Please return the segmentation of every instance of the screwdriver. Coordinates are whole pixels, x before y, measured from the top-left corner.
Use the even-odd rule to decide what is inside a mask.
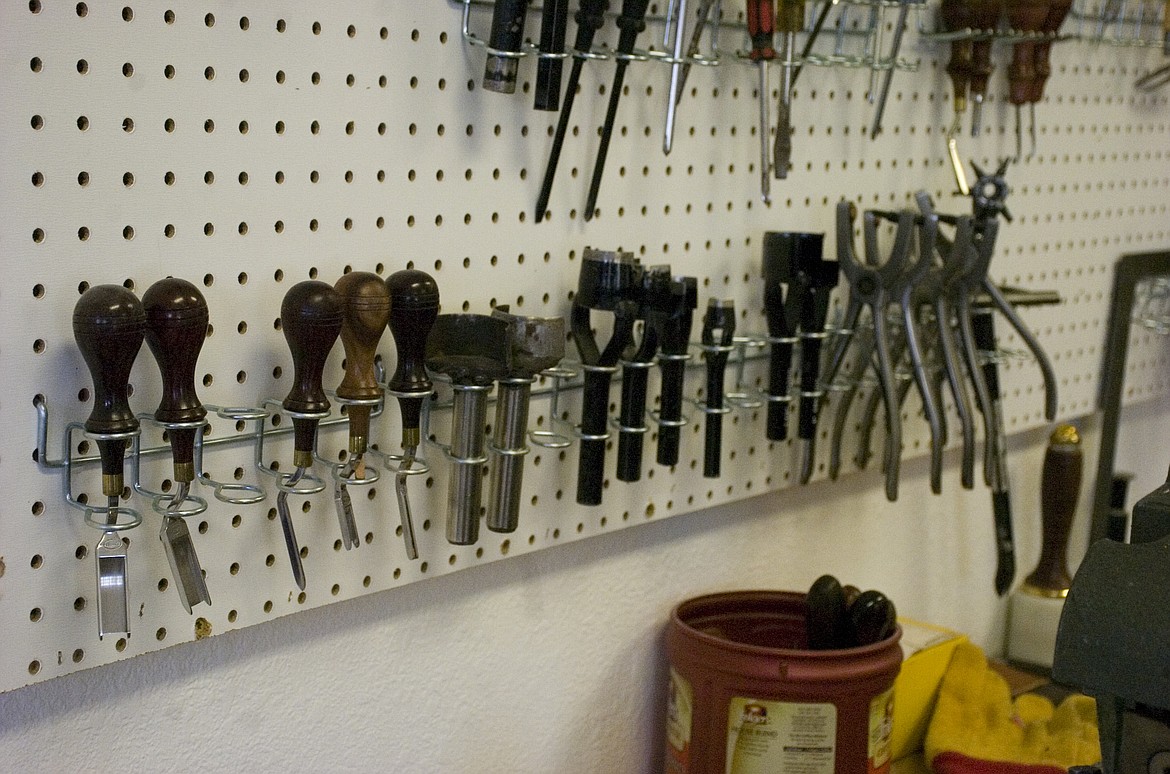
[[[804,19],[804,0],[780,0],[775,27],[782,33],[780,53],[784,61],[782,84],[779,96],[777,125],[773,155],[773,169],[776,179],[786,179],[791,158],[792,144],[791,105],[796,62],[796,33],[802,28]],[[749,0],[749,8],[755,4],[754,0]]]
[[[667,99],[663,149],[666,156],[671,152],[678,97],[681,90],[681,83],[683,51],[683,43],[687,10],[687,0],[669,0],[664,33],[664,44],[668,43],[673,24],[673,40],[671,72]]]
[[[295,581],[301,590],[305,590],[305,576],[288,503],[289,491],[304,478],[312,466],[318,423],[329,414],[330,404],[322,386],[323,371],[326,360],[341,330],[343,315],[343,302],[337,291],[327,283],[315,280],[305,280],[291,287],[282,300],[280,322],[292,359],[294,368],[293,387],[281,404],[292,419],[294,427],[294,472],[285,479],[277,498],[277,508]]]
[[[770,203],[770,181],[771,163],[769,149],[770,120],[768,103],[771,97],[770,93],[768,63],[776,57],[776,52],[773,47],[773,38],[775,30],[775,21],[773,0],[747,0],[747,27],[753,45],[748,58],[757,64],[759,75],[759,122],[761,198],[764,203]],[[779,127],[777,136],[779,140]]]
[[[345,353],[345,374],[336,391],[337,398],[346,404],[348,417],[348,456],[334,483],[334,497],[344,546],[347,551],[360,545],[351,499],[345,483],[351,477],[357,480],[365,479],[365,454],[367,450],[372,410],[381,402],[382,392],[375,374],[375,354],[380,339],[388,324],[391,301],[389,291],[381,277],[369,272],[354,271],[343,275],[333,286],[342,299],[343,315],[340,337]]]
[[[994,316],[991,310],[985,310],[972,316],[972,326],[976,345],[987,358],[982,368],[988,389],[990,402],[987,408],[991,415],[988,419],[991,435],[984,441],[991,449],[993,463],[991,485],[997,547],[997,563],[995,579],[995,591],[1002,597],[1010,588],[1015,575],[1014,545],[1012,528],[1011,509],[1001,393],[998,378],[997,345],[994,327]]]
[[[1009,101],[1015,108],[1015,125],[1016,159],[1022,155],[1022,129],[1021,106],[1030,102],[1037,75],[1035,67],[1035,51],[1036,43],[1032,40],[1023,40],[1013,44],[1013,58],[1008,70],[1009,94]],[[1048,15],[1050,0],[1006,0],[1005,9],[1010,27],[1015,31],[1033,33],[1040,32]]]
[[[490,34],[488,43],[489,53],[486,59],[484,75],[482,83],[484,89],[498,93],[511,94],[515,92],[518,64],[518,54],[523,43],[523,35],[529,0],[496,0],[494,7]]]
[[[703,32],[708,24],[712,9],[715,4],[715,0],[701,0],[696,16],[696,21],[686,55],[687,59],[683,64],[680,73],[679,80],[675,94],[676,103],[681,99],[689,74],[691,66],[691,60],[699,54]]]
[[[180,599],[186,611],[191,614],[192,605],[211,602],[197,554],[184,519],[177,514],[186,500],[195,477],[194,448],[196,433],[200,431],[207,413],[196,393],[194,379],[198,356],[205,340],[209,321],[208,306],[201,292],[191,282],[172,277],[157,281],[144,293],[143,302],[147,320],[146,341],[158,364],[163,385],[163,397],[154,415],[155,419],[166,426],[172,452],[173,476],[177,488],[164,515],[160,534]]]
[[[991,59],[992,42],[990,38],[981,38],[973,41],[969,88],[972,102],[972,113],[971,136],[978,137],[981,130],[982,110],[986,96],[989,78],[993,70]],[[971,26],[977,33],[988,34],[996,27],[1004,7],[1004,0],[971,0]]]
[[[535,220],[538,224],[544,219],[549,200],[557,166],[567,131],[584,61],[583,55],[590,51],[595,33],[604,25],[604,14],[609,5],[608,0],[581,0],[579,9],[574,16],[577,26],[577,34],[574,47],[578,55],[574,56],[564,100],[535,210]]]
[[[645,29],[645,16],[650,0],[624,0],[621,13],[616,22],[619,29],[619,40],[615,55],[615,72],[599,146],[584,214],[584,220],[591,221],[595,210],[609,145],[616,117],[617,108],[620,100],[625,73],[629,63],[628,57],[633,51],[637,35]]]
[[[876,138],[882,131],[882,121],[890,90],[894,73],[897,68],[897,63],[909,9],[910,0],[900,0],[899,9],[894,28],[894,38],[892,43],[888,67],[885,72],[880,93],[875,110],[874,119],[870,133],[871,139]]]
[[[423,402],[430,397],[432,385],[425,368],[425,348],[428,337],[439,311],[440,304],[439,291],[435,280],[425,272],[411,269],[392,273],[385,282],[391,299],[389,327],[394,339],[397,355],[396,369],[387,386],[387,393],[397,398],[401,417],[401,444],[403,453],[396,478],[396,493],[406,554],[409,559],[418,559],[418,553],[406,484],[421,438],[420,420]]]
[[[546,111],[556,111],[560,103],[560,92],[564,60],[559,55],[564,53],[567,30],[567,18],[569,14],[569,0],[545,0],[542,9],[541,29],[539,47],[539,52],[542,56],[538,59],[534,103],[534,109]]]
[[[716,478],[720,477],[722,425],[723,414],[729,411],[724,404],[724,376],[733,341],[735,326],[735,310],[733,300],[711,298],[708,302],[701,335],[707,366],[704,460],[704,477]]]
[[[140,424],[128,404],[129,373],[145,336],[146,315],[142,305],[132,292],[121,285],[95,285],[84,292],[74,308],[72,323],[75,340],[92,377],[94,406],[84,425],[85,431],[96,441],[101,459],[103,493],[107,498],[106,528],[95,550],[98,581],[97,600],[100,638],[109,633],[129,633],[126,580],[126,546],[118,535],[119,500],[124,488],[123,468],[126,440],[138,432]]]

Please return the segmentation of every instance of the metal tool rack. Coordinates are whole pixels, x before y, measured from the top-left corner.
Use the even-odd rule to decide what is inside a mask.
[[[333,282],[348,268],[388,273],[411,265],[434,274],[446,311],[487,311],[498,302],[521,314],[567,314],[584,246],[631,249],[641,260],[700,277],[700,297],[734,298],[741,331],[763,334],[760,240],[764,230],[833,230],[833,204],[844,196],[864,207],[910,207],[915,189],[931,190],[943,211],[966,211],[968,202],[953,197],[943,135],[951,119],[944,48],[909,29],[902,54],[920,69],[896,74],[882,136],[868,140],[867,76],[856,68],[814,68],[803,76],[794,100],[794,168],[768,207],[758,202],[755,72],[732,58],[692,71],[671,156],[660,153],[667,66],[640,61],[630,68],[598,217],[586,225],[580,214],[613,64],[588,63],[546,222],[534,224],[531,211],[557,116],[530,110],[531,60],[521,62],[518,94],[506,97],[479,89],[483,49],[462,42],[462,4],[438,0],[330,4],[135,0],[82,3],[5,0],[0,5],[0,65],[6,105],[0,120],[0,250],[8,269],[0,314],[9,342],[0,348],[0,485],[5,497],[0,524],[0,691],[334,602],[795,485],[796,444],[765,441],[762,408],[737,407],[725,423],[723,476],[701,478],[702,423],[691,421],[676,469],[648,465],[641,482],[627,486],[610,476],[601,508],[574,505],[575,450],[534,447],[528,458],[520,530],[508,536],[485,532],[476,546],[452,547],[443,538],[442,500],[450,465],[430,448],[430,473],[411,482],[421,555],[417,562],[404,557],[389,475],[355,496],[362,546],[342,551],[327,493],[306,499],[297,518],[309,586],[298,594],[284,558],[271,490],[262,502],[230,504],[216,500],[190,524],[214,603],[187,615],[176,598],[148,499],[133,498],[146,522],[130,536],[131,637],[98,639],[93,609],[95,533],[62,497],[64,473],[38,464],[37,420],[44,411],[47,463],[73,459],[73,492],[97,492],[92,444],[75,432],[61,449],[67,426],[88,414],[88,377],[72,339],[69,316],[82,286],[114,282],[140,291],[169,273],[198,283],[210,306],[212,327],[198,364],[203,402],[240,408],[211,416],[201,466],[216,481],[272,487],[254,468],[256,407],[287,392],[291,378],[287,349],[274,323],[286,288],[310,276]],[[1008,284],[1060,290],[1064,304],[1023,312],[1056,364],[1062,418],[1093,411],[1113,261],[1119,254],[1165,245],[1170,172],[1165,95],[1131,93],[1128,83],[1161,63],[1153,50],[1068,43],[1057,47],[1047,100],[1038,107],[1040,153],[1011,169],[1013,223],[1003,228],[992,274]],[[1042,387],[1031,363],[1009,361],[1002,376],[1009,433],[1043,425]],[[1135,331],[1128,351],[1127,401],[1166,393],[1166,349],[1157,335]],[[995,130],[961,148],[986,167],[1014,151],[1000,52],[987,114]],[[157,368],[144,350],[131,376],[135,411],[152,412],[160,397]],[[144,428],[142,483],[157,490],[170,470],[158,429]],[[925,453],[927,432],[912,401],[905,416],[907,455]],[[262,466],[289,457],[289,440],[267,421]],[[393,452],[397,419],[393,404],[374,421],[373,440]],[[724,48],[742,47],[742,8],[727,2]],[[532,429],[550,430],[548,384],[533,400]],[[321,433],[320,453],[334,459],[346,443],[336,422]],[[756,358],[743,371],[746,392],[763,390],[766,365]],[[575,419],[579,390],[561,393],[558,410]],[[450,412],[432,410],[431,433],[445,439]],[[325,369],[329,387],[341,379],[339,346]],[[926,481],[904,481],[903,497],[928,497]],[[476,7],[469,21],[483,31],[488,18]],[[695,395],[702,378],[692,370],[687,394]],[[645,42],[662,36],[652,21]]]

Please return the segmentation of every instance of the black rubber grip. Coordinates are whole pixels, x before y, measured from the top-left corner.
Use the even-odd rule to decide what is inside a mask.
[[[808,337],[801,340],[801,392],[805,394],[801,396],[799,403],[798,438],[805,440],[815,439],[816,434],[818,415],[819,398],[806,395],[817,391],[822,338]]]
[[[543,5],[539,49],[541,53],[563,53],[565,48],[569,7],[569,0],[545,0]],[[559,108],[564,59],[557,58],[539,58],[537,68],[534,105],[535,110],[555,111]]]
[[[606,441],[599,439],[581,439],[580,444],[577,494],[576,501],[583,505],[600,505],[602,501]],[[584,381],[581,432],[588,437],[607,434],[610,373],[599,371],[586,371]]]
[[[682,401],[685,372],[685,360],[661,360],[660,364],[661,386],[659,417],[662,423],[658,430],[657,457],[658,464],[672,466],[678,463],[680,448],[681,428],[667,423],[680,421],[682,414]]]
[[[990,395],[993,400],[998,400],[1001,394],[998,379],[998,366],[994,358],[996,350],[996,342],[993,313],[989,311],[980,311],[972,315],[972,324],[975,346],[989,359],[983,364],[982,368]]]
[[[791,366],[793,350],[792,344],[778,343],[771,346],[768,392],[770,396],[786,396],[789,391],[789,374]],[[767,409],[766,438],[773,441],[787,440],[788,435],[787,418],[789,406],[788,401],[769,401]]]
[[[706,478],[718,478],[721,474],[721,458],[722,414],[711,411],[705,415],[704,474]],[[708,353],[706,404],[709,409],[721,409],[724,405],[724,391],[723,384],[728,356],[726,352]]]
[[[623,371],[621,394],[620,423],[622,427],[631,428],[641,427],[644,422],[648,375],[649,369],[644,367],[625,367]],[[643,455],[643,432],[619,431],[617,455],[617,479],[626,482],[634,482],[640,480]]]

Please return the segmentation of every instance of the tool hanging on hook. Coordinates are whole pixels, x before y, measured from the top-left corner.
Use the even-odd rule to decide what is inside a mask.
[[[280,518],[294,579],[303,592],[306,582],[300,551],[288,505],[288,495],[299,482],[310,477],[319,421],[328,416],[331,405],[322,386],[323,373],[325,362],[340,333],[343,319],[343,303],[341,297],[332,286],[318,280],[305,280],[291,287],[282,301],[280,320],[282,330],[290,351],[294,368],[293,386],[281,405],[292,419],[294,427],[294,472],[284,479],[277,498],[277,510]]]
[[[482,84],[484,89],[498,93],[511,94],[515,92],[519,58],[524,40],[524,28],[529,4],[529,0],[495,0],[491,28],[488,43],[489,52],[485,62],[485,68]]]
[[[669,45],[673,36],[673,46],[671,50],[672,59],[669,86],[667,96],[663,151],[667,156],[671,152],[677,106],[682,87],[683,44],[687,11],[687,0],[669,0],[664,29],[664,46]]]
[[[585,247],[578,287],[571,313],[571,335],[579,353],[584,376],[576,502],[583,505],[598,505],[602,502],[606,445],[608,437],[608,413],[611,379],[621,355],[631,343],[638,305],[634,295],[641,282],[641,267],[630,252],[605,251]],[[614,315],[611,336],[604,349],[599,348],[591,323],[591,310],[611,311]]]
[[[780,56],[783,60],[782,67],[782,83],[778,99],[778,112],[776,132],[773,151],[773,172],[776,179],[786,179],[791,160],[792,146],[792,124],[791,120],[793,89],[797,73],[796,50],[796,33],[803,29],[804,17],[804,0],[780,0],[776,21],[777,30],[782,34],[780,41]]]
[[[946,133],[947,149],[959,191],[963,195],[968,195],[970,191],[957,145],[957,137],[961,131],[963,116],[967,110],[969,86],[973,68],[973,42],[968,36],[951,41],[950,46],[950,58],[946,67],[952,86],[953,121]],[[942,0],[939,12],[942,29],[947,32],[959,33],[973,28],[974,6],[967,0]]]
[[[447,505],[447,541],[455,545],[473,545],[478,539],[485,457],[484,442],[487,413],[487,394],[491,391],[494,381],[508,375],[510,354],[507,322],[485,314],[442,314],[437,317],[426,343],[426,368],[450,376],[453,397],[450,451],[454,468],[449,477]]]
[[[556,111],[560,104],[560,94],[564,60],[561,56],[564,52],[567,30],[567,20],[569,13],[569,0],[544,0],[542,8],[541,30],[535,89],[534,109],[545,111]]]
[[[990,36],[995,29],[1004,10],[1004,0],[970,0],[971,6],[970,24],[979,35],[973,40],[969,88],[972,104],[971,137],[979,137],[982,125],[982,112],[987,93],[989,79],[994,68],[991,60],[992,40]]]
[[[510,533],[517,529],[523,473],[523,455],[527,453],[526,437],[531,389],[537,374],[558,364],[565,354],[565,323],[562,317],[530,317],[510,314],[507,305],[499,305],[491,315],[507,324],[509,355],[509,371],[497,383],[497,399],[492,443],[489,451],[496,456],[490,472],[490,485],[486,524],[493,532]]]
[[[672,466],[678,463],[681,432],[681,428],[687,421],[682,414],[686,362],[690,359],[688,347],[693,321],[693,313],[697,306],[697,278],[676,276],[670,282],[670,313],[651,321],[658,324],[658,337],[660,349],[658,359],[661,387],[659,403],[657,461],[661,465]]]
[[[181,513],[195,477],[194,450],[196,433],[202,432],[207,412],[196,393],[194,379],[198,356],[206,338],[209,320],[208,306],[201,292],[190,282],[177,278],[167,278],[154,283],[143,295],[147,325],[144,337],[158,364],[163,385],[163,397],[154,415],[155,420],[166,426],[172,452],[173,478],[177,487],[163,516],[160,538],[166,553],[176,588],[186,612],[191,613],[194,605],[211,601],[202,570],[189,530]]]
[[[758,96],[759,101],[760,183],[761,200],[765,203],[770,203],[770,174],[772,163],[770,156],[769,139],[771,128],[768,103],[771,98],[769,83],[769,62],[776,58],[776,52],[773,47],[775,28],[774,0],[747,0],[747,26],[752,45],[749,57],[757,66],[759,75]]]
[[[389,322],[391,301],[389,291],[381,277],[371,272],[355,272],[344,274],[333,286],[342,300],[344,313],[340,336],[345,354],[345,374],[336,391],[337,398],[346,405],[348,418],[348,457],[334,478],[334,498],[344,547],[348,550],[360,546],[360,541],[351,500],[346,484],[350,480],[363,481],[366,477],[365,455],[368,448],[371,415],[374,408],[381,404],[383,394],[375,372],[375,359],[378,343]]]
[[[146,315],[141,302],[126,288],[113,284],[92,286],[84,292],[74,308],[72,323],[75,340],[91,375],[93,387],[93,408],[84,425],[86,433],[95,439],[101,459],[103,493],[106,497],[106,527],[95,550],[99,639],[110,633],[129,633],[127,581],[128,546],[119,536],[119,502],[124,490],[124,456],[127,439],[139,432],[140,424],[130,408],[128,399],[129,375],[145,335]]]
[[[721,475],[722,437],[722,416],[730,410],[725,404],[724,391],[724,380],[726,368],[733,345],[736,324],[734,301],[730,299],[719,299],[711,298],[708,302],[701,335],[706,363],[706,393],[703,407],[705,419],[704,465],[703,476],[709,478],[717,478]]]
[[[622,9],[617,21],[617,25],[620,31],[618,45],[614,53],[615,65],[614,79],[610,92],[607,110],[586,204],[583,215],[585,221],[590,221],[594,215],[608,150],[616,118],[617,109],[622,93],[625,73],[632,55],[637,35],[645,29],[645,17],[650,0],[623,0]]]
[[[1036,42],[1033,38],[1014,42],[1012,61],[1008,69],[1009,101],[1015,108],[1015,157],[1018,161],[1022,156],[1023,133],[1021,111],[1022,105],[1030,103],[1034,92],[1037,77],[1036,66]],[[1006,0],[1005,7],[1007,19],[1012,30],[1037,35],[1044,29],[1052,0]]]
[[[557,166],[567,132],[578,85],[586,55],[590,52],[595,34],[604,24],[604,15],[609,6],[608,0],[581,0],[580,7],[574,17],[577,29],[572,66],[557,127],[534,213],[535,221],[539,224],[544,218],[547,210]]]
[[[625,354],[621,362],[622,374],[617,457],[617,479],[627,482],[638,481],[641,477],[643,437],[646,430],[645,413],[648,374],[659,346],[659,336],[664,323],[663,317],[669,316],[673,308],[671,293],[671,274],[669,265],[659,265],[646,268],[642,276],[641,287],[637,294],[639,305],[637,316],[643,323],[641,338],[636,348]]]
[[[396,474],[395,488],[406,555],[411,560],[419,558],[408,495],[407,482],[416,461],[416,454],[421,441],[421,414],[424,402],[430,398],[432,385],[425,368],[425,351],[427,340],[440,308],[438,285],[431,276],[419,270],[408,269],[393,273],[385,281],[391,300],[389,324],[397,352],[396,368],[387,385],[386,393],[397,398],[401,417],[401,447],[403,451]]]

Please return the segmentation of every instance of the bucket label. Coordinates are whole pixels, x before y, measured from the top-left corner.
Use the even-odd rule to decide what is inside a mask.
[[[835,774],[836,706],[830,703],[797,703],[733,697],[729,704],[726,767],[727,774]]]
[[[891,742],[894,707],[894,690],[892,687],[871,700],[869,712],[868,756],[867,774],[889,774],[891,763]]]
[[[671,667],[668,694],[666,768],[667,774],[684,774],[688,771],[693,709],[693,692],[689,681]]]

